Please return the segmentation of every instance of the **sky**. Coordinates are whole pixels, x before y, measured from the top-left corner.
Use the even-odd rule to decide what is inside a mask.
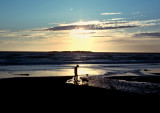
[[[160,0],[0,0],[0,51],[83,51],[106,52],[160,52],[160,10],[159,3],[160,5]]]

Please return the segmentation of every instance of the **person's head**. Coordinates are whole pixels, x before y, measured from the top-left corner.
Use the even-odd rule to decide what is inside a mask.
[[[75,66],[78,67],[79,67],[79,65]]]

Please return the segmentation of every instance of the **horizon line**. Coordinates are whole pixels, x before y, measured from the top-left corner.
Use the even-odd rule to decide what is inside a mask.
[[[98,53],[159,53],[160,55],[160,52],[126,52],[128,51],[124,52],[113,52],[101,51],[102,52],[98,51],[0,51],[1,52],[85,52]]]

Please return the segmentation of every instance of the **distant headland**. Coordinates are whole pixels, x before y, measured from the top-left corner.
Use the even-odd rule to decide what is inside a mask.
[[[92,53],[92,51],[51,51],[49,52],[58,53]]]

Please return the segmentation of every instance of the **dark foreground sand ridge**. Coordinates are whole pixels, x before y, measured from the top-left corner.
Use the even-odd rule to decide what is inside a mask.
[[[50,109],[51,110],[56,109],[55,105],[61,106],[62,108],[58,110],[63,110],[63,106],[67,107],[68,110],[72,108],[76,108],[83,111],[85,107],[86,108],[90,110],[98,109],[100,110],[104,110],[119,111],[130,109],[131,111],[141,109],[145,109],[146,110],[151,108],[151,105],[154,105],[154,111],[157,106],[156,102],[159,102],[159,95],[152,94],[152,95],[139,94],[133,93],[114,90],[108,89],[98,88],[86,86],[81,86],[70,84],[66,84],[67,80],[72,78],[71,76],[68,76],[64,77],[28,77],[16,78],[2,79],[0,80],[1,92],[0,94],[2,98],[3,96],[4,101],[0,101],[5,105],[4,103],[13,105],[22,106],[26,109],[31,105],[35,106],[42,106],[42,108],[49,105],[50,107],[46,110]],[[142,105],[146,105],[143,108]],[[88,106],[92,106],[91,108]],[[40,109],[39,107],[37,108]]]

